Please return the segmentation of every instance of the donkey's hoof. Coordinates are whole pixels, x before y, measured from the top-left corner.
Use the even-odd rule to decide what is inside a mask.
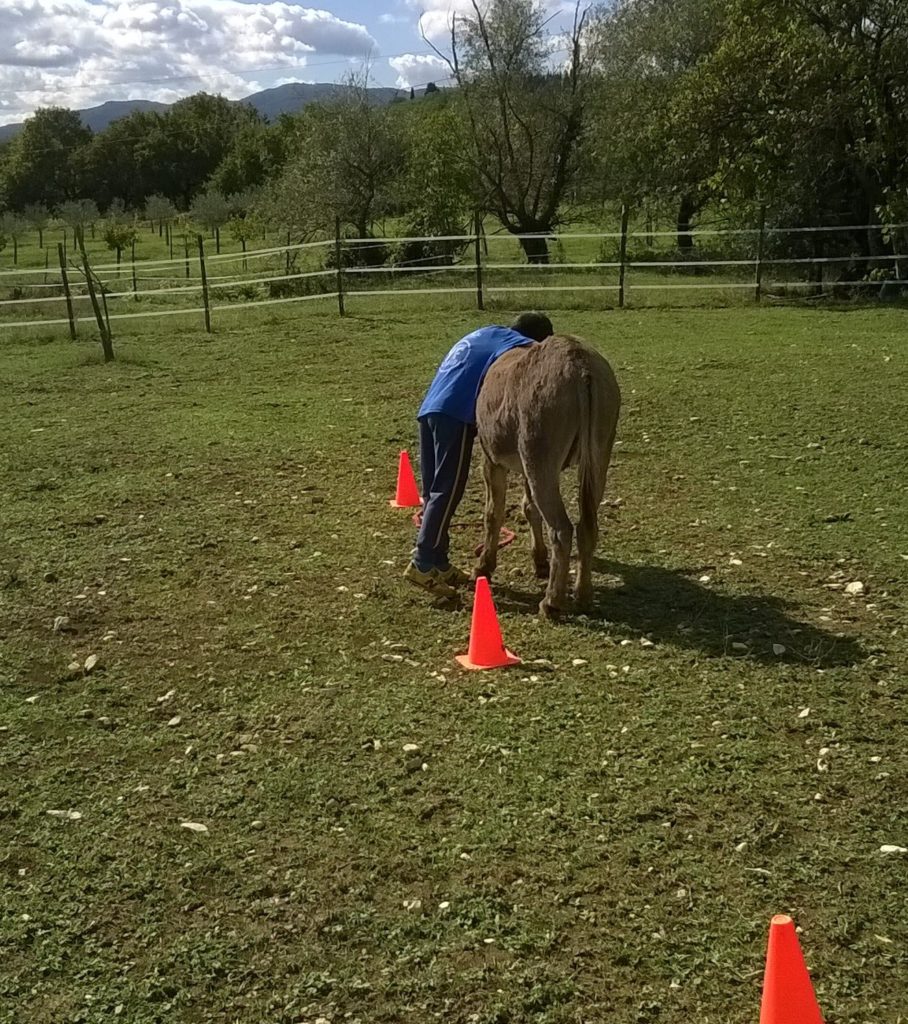
[[[574,600],[574,605],[576,610],[585,612],[590,610],[593,606],[594,601],[592,588],[575,591]]]
[[[543,599],[539,606],[539,613],[541,618],[545,621],[557,622],[561,619],[564,613],[563,609],[557,607],[549,603],[547,599]]]
[[[534,563],[535,578],[543,580],[548,580],[550,573],[550,566],[548,561]]]

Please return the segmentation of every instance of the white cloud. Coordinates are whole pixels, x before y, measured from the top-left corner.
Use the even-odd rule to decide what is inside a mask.
[[[306,65],[309,55],[334,54],[350,57],[367,55],[376,45],[365,26],[339,19],[329,12],[281,2],[246,3],[229,0],[0,0],[0,123],[24,118],[38,106],[59,105],[78,109],[111,99],[148,98],[167,102],[202,89],[237,98],[256,90],[257,84],[247,74],[264,69],[296,70]]]
[[[450,70],[447,64],[439,58],[433,55],[405,54],[397,57],[390,58],[388,62],[391,67],[398,75],[396,82],[398,88],[421,87],[430,82],[436,82],[449,76]]]
[[[413,21],[412,17],[404,15],[389,13],[384,13],[379,16],[379,22],[383,24],[407,24]]]
[[[423,35],[434,43],[445,45],[450,39],[452,16],[457,15],[474,15],[473,0],[406,0],[419,14],[419,29]],[[568,21],[572,19],[575,7],[572,0],[540,0],[540,4],[547,15],[566,16]],[[480,10],[485,6],[485,0],[479,0]]]

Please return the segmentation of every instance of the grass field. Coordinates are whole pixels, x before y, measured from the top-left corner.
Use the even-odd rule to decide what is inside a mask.
[[[0,358],[3,418],[0,452],[0,824],[0,1021],[57,1024],[81,1022],[449,1022],[453,1024],[751,1024],[756,1020],[769,915],[793,913],[828,1024],[897,1024],[908,1020],[907,858],[880,846],[907,846],[908,544],[905,312],[770,310],[564,312],[555,324],[593,339],[615,364],[625,399],[603,523],[595,614],[554,626],[539,622],[524,525],[510,512],[518,541],[504,552],[495,592],[506,640],[526,661],[511,673],[463,675],[451,659],[466,647],[470,610],[436,611],[399,581],[413,537],[407,515],[387,508],[399,448],[414,446],[414,409],[445,347],[477,322],[473,313],[390,305],[372,315],[223,313],[214,336],[166,321],[116,333],[117,362],[103,366],[97,343],[5,337]],[[479,538],[480,486],[475,478],[459,514],[461,561]]]

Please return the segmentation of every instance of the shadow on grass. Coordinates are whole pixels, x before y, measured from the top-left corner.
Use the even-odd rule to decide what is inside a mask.
[[[594,607],[585,621],[591,631],[612,633],[617,626],[660,643],[697,651],[710,656],[739,656],[762,662],[799,661],[820,667],[851,666],[866,658],[866,653],[856,639],[839,636],[797,618],[797,607],[775,596],[763,594],[728,594],[700,584],[687,573],[658,566],[628,564],[597,558],[593,564],[597,573],[621,578],[623,585],[596,588]],[[503,582],[496,587],[496,601],[502,610],[535,615],[544,587],[542,580],[533,592],[508,587]],[[773,645],[785,646],[781,655],[774,652]]]

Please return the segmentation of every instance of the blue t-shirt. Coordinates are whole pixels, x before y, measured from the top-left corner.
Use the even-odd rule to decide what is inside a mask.
[[[476,405],[482,381],[493,362],[510,349],[532,344],[532,340],[513,330],[498,326],[490,326],[476,330],[456,343],[442,362],[419,410],[418,419],[438,412],[470,425],[475,423]]]

